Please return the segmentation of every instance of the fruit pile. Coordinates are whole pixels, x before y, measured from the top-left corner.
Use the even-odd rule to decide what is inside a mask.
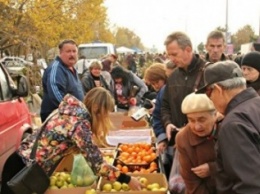
[[[130,189],[129,185],[125,183],[121,183],[117,181],[116,181],[112,183],[106,183],[101,187],[101,191],[104,192],[117,192],[130,191]],[[167,190],[168,189],[162,186],[158,183],[154,182],[153,183],[149,183],[148,179],[144,177],[136,177],[141,183],[143,187],[142,190],[143,191],[161,191],[166,192]]]
[[[53,189],[58,189],[73,188],[76,186],[71,183],[71,175],[69,173],[65,172],[54,172],[54,173],[50,178],[50,187],[48,188]]]
[[[155,152],[155,147],[150,144],[144,143],[136,143],[134,144],[119,144],[118,148],[118,152],[114,165],[115,166],[124,173],[131,172],[138,173],[136,172],[146,173],[150,173],[156,171],[158,168],[157,161],[156,163],[157,156]]]

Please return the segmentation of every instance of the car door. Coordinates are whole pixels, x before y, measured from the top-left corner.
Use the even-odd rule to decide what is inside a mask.
[[[15,84],[8,73],[3,67],[0,63],[0,181],[1,177],[2,170],[4,163],[11,153],[15,151],[20,143],[23,134],[23,130],[22,126],[27,123],[27,124],[31,124],[31,119],[29,110],[23,98],[18,98],[18,96],[13,96],[11,89],[11,87],[16,87]]]

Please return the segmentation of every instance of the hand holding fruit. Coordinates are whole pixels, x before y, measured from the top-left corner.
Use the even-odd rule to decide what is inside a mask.
[[[142,185],[140,181],[136,178],[132,176],[130,182],[128,184],[131,190],[141,190],[142,189]]]
[[[137,99],[134,97],[133,97],[129,99],[129,103],[131,106],[135,106],[137,103]]]

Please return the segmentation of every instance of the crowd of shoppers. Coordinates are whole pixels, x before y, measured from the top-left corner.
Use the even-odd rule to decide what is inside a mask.
[[[115,104],[118,111],[128,111],[133,106],[140,105],[149,92],[150,87],[156,94],[156,100],[151,112],[153,119],[152,125],[156,138],[157,149],[159,155],[167,154],[166,174],[168,178],[174,155],[174,146],[179,154],[180,172],[185,184],[185,193],[199,194],[232,193],[260,193],[260,173],[256,169],[260,169],[260,129],[258,123],[260,112],[260,53],[256,51],[250,52],[240,58],[239,64],[228,59],[224,53],[226,46],[225,38],[222,32],[214,30],[208,35],[205,47],[207,52],[204,58],[194,52],[192,42],[188,35],[182,32],[174,32],[168,35],[164,43],[166,53],[157,55],[152,58],[150,54],[145,56],[140,54],[139,63],[135,55],[129,55],[125,57],[126,66],[117,62],[119,58],[115,55],[109,55],[101,61],[93,61],[81,67],[77,61],[78,50],[76,42],[72,40],[64,40],[59,45],[59,54],[45,71],[42,79],[43,87],[43,99],[41,107],[41,118],[43,122],[57,108],[58,114],[51,117],[44,129],[42,139],[38,141],[37,153],[45,150],[46,154],[38,154],[36,160],[48,174],[54,165],[53,157],[62,158],[70,147],[76,147],[83,152],[86,159],[91,163],[91,167],[96,174],[106,176],[110,179],[128,183],[133,190],[141,190],[141,185],[138,180],[120,172],[115,168],[104,163],[98,147],[107,147],[105,136],[112,127],[109,117],[109,113],[115,110]],[[5,183],[28,163],[28,154],[35,139],[34,133],[22,143],[17,151],[6,162],[3,172],[2,193],[7,194],[12,193]],[[45,138],[56,140],[61,146],[52,146],[51,141],[43,144]],[[138,64],[142,68],[146,68],[143,77],[139,77],[137,71]],[[144,67],[147,61],[155,62],[148,67]],[[54,154],[45,161],[45,156],[50,155],[49,150]]]

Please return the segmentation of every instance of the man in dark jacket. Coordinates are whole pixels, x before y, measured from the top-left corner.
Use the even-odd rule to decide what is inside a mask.
[[[56,59],[48,67],[45,71],[42,79],[43,89],[43,98],[41,106],[41,112],[40,112],[42,123],[46,119],[51,112],[58,107],[64,96],[69,93],[76,97],[78,99],[82,101],[84,96],[83,91],[82,85],[77,73],[76,69],[74,67],[77,61],[78,50],[76,43],[72,40],[63,40],[59,45],[60,55],[56,57]]]
[[[172,139],[174,144],[175,140],[175,136],[177,132],[176,128],[180,128],[187,124],[187,119],[185,115],[181,112],[181,104],[184,98],[189,94],[195,91],[197,87],[203,84],[202,73],[202,69],[205,63],[198,55],[193,54],[192,45],[190,38],[185,34],[181,32],[174,32],[167,37],[165,43],[166,48],[169,59],[176,65],[176,69],[170,76],[166,85],[163,98],[161,111],[162,119],[163,124],[166,129],[166,132],[168,139]]]
[[[226,44],[224,34],[223,36],[223,32],[215,30],[215,31],[210,32],[207,38],[207,42],[205,46],[205,47],[207,51],[206,57],[205,57],[207,61],[214,63],[219,61],[223,61],[227,59],[224,53],[226,48]]]
[[[239,66],[234,61],[222,61],[206,66],[204,73],[204,78],[205,86],[198,91],[200,93],[206,93],[213,102],[218,111],[225,116],[220,126],[216,147],[217,159],[217,169],[216,180],[218,193],[223,194],[243,193],[260,194],[260,127],[259,123],[260,117],[260,98],[253,88],[246,88],[246,81]]]

